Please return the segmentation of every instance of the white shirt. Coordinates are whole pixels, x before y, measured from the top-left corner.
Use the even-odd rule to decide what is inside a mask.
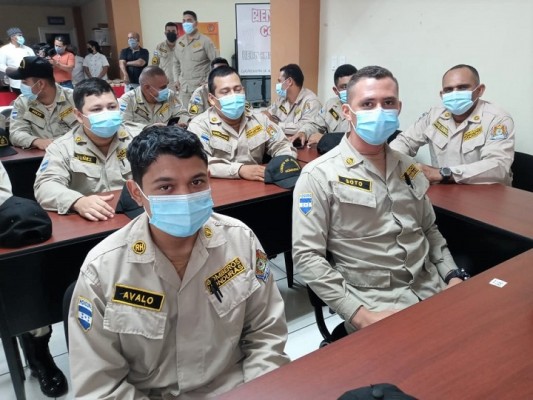
[[[92,77],[98,77],[102,70],[102,68],[109,65],[107,58],[101,53],[96,53],[94,54],[88,54],[84,59],[83,66],[88,67]],[[106,80],[108,79],[107,74],[102,77],[102,79]]]
[[[35,56],[34,52],[30,47],[26,46],[21,46],[17,47],[11,43],[10,43],[0,48],[0,71],[5,72],[8,67],[18,68],[23,58],[27,56]],[[20,89],[20,80],[14,80],[9,77],[9,83],[12,88]]]

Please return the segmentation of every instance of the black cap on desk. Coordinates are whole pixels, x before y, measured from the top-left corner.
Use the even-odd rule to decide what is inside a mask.
[[[17,152],[12,146],[11,147],[9,142],[8,135],[5,129],[0,128],[0,157],[4,157],[12,155],[17,154]]]
[[[344,393],[338,400],[416,400],[416,398],[405,393],[396,386],[388,383],[380,383],[352,390]]]
[[[0,207],[0,246],[5,247],[19,247],[39,243],[48,240],[52,234],[52,223],[50,218],[46,212],[36,201],[15,196],[11,196]]]
[[[127,215],[130,219],[134,219],[145,211],[143,207],[138,205],[134,199],[132,198],[126,185],[124,184],[120,197],[115,210],[116,213],[122,213]]]
[[[273,183],[285,189],[290,189],[294,187],[301,172],[301,168],[298,162],[294,157],[287,155],[281,155],[273,158],[267,165],[265,172],[265,183]]]

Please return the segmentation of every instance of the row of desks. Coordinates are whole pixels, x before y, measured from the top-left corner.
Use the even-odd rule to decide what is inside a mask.
[[[61,216],[50,212],[53,223],[53,236],[47,242],[19,249],[0,249],[0,335],[6,339],[20,333],[61,320],[61,304],[64,290],[77,276],[85,255],[97,242],[130,221],[122,214],[109,221],[95,223],[84,220],[76,215]],[[439,220],[439,227],[444,231],[453,252],[467,255],[465,261],[477,264],[470,268],[476,273],[495,265],[499,260],[504,261],[533,247],[533,194],[508,187],[493,185],[466,186],[460,185],[435,185],[428,192],[435,206]],[[268,254],[276,254],[291,250],[291,226],[292,192],[258,182],[211,179],[211,185],[216,211],[241,219],[251,227],[258,236]],[[327,363],[319,360],[342,343],[347,343],[339,352],[349,351],[358,337],[371,337],[366,347],[375,337],[369,333],[380,327],[381,323],[350,336],[348,341],[340,342],[294,363],[273,374],[299,374],[298,370],[330,375],[331,370]],[[18,400],[24,398],[22,379],[12,340],[2,340]],[[3,163],[16,187],[18,166],[34,162],[40,156],[34,151],[23,150]],[[351,388],[359,385],[352,380],[345,380],[345,385],[332,384],[329,379],[321,381],[325,389]],[[307,162],[317,157],[315,148],[300,150],[298,158],[302,162]],[[237,390],[254,394],[254,385],[262,385],[263,379]],[[400,320],[399,324],[408,324],[402,320],[405,311],[383,322]],[[426,359],[419,359],[418,355],[408,358],[409,363],[425,363]],[[421,343],[427,339],[416,331],[408,331]],[[455,341],[461,336],[454,332],[448,332]],[[268,374],[264,379],[276,379],[278,375]],[[289,391],[291,383],[282,385],[290,393],[301,393]],[[317,395],[310,398],[325,398],[315,391],[309,391]],[[382,379],[401,384],[398,379]],[[472,283],[468,282],[460,288],[467,288]],[[430,304],[435,300],[429,299],[423,306]],[[455,313],[446,313],[452,320]],[[412,308],[418,311],[422,304]],[[405,328],[396,333],[401,336]],[[440,377],[446,382],[451,382],[445,377]],[[455,289],[445,293],[457,293]],[[332,362],[338,357],[332,354]],[[355,367],[366,364],[354,363]],[[283,398],[276,395],[268,398]],[[477,247],[472,245],[475,239]],[[403,343],[396,348],[403,348]]]

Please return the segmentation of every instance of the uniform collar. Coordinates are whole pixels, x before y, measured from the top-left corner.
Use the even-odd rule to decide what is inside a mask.
[[[223,224],[215,218],[212,215],[208,220],[203,226],[200,230],[198,234],[198,238],[207,249],[211,248],[215,248],[225,244],[228,241],[222,228]]]
[[[149,219],[147,214],[143,213],[131,222],[132,227],[126,239],[127,251],[126,259],[128,263],[153,263],[155,260],[155,250],[156,246],[151,237],[149,226]]]
[[[56,88],[56,93],[55,100],[56,104],[58,104],[66,102],[67,98],[67,91],[62,87],[58,84],[57,83],[55,84]]]

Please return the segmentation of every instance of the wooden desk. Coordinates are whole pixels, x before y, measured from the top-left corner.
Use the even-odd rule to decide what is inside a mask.
[[[4,166],[9,177],[12,185],[13,194],[20,197],[35,199],[34,194],[33,185],[35,180],[36,172],[38,169],[44,156],[45,152],[44,150],[34,149],[27,149],[15,148],[18,154],[0,158],[0,160]]]
[[[319,157],[320,155],[318,154],[316,145],[314,145],[310,147],[304,146],[304,148],[300,149],[297,150],[297,160],[301,161],[302,162],[308,163]]]
[[[335,399],[348,390],[374,383],[389,382],[397,385],[406,392],[420,399],[533,399],[533,251],[528,251],[459,285],[293,362],[230,392],[219,399],[238,400]],[[488,284],[494,277],[509,282],[502,289]]]

